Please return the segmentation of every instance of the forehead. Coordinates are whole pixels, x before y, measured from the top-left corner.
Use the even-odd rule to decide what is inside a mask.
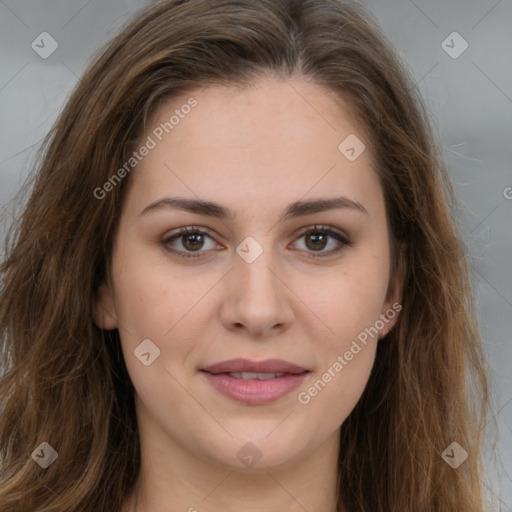
[[[236,200],[247,207],[275,200],[287,204],[308,194],[325,196],[329,191],[351,196],[360,202],[365,191],[379,193],[380,186],[373,168],[372,150],[362,127],[348,101],[317,85],[299,79],[289,80],[262,80],[248,88],[213,86],[188,91],[163,102],[147,121],[145,131],[140,140],[142,145],[151,139],[153,147],[137,165],[133,178],[133,187],[137,188],[137,203],[143,206],[165,194],[212,199],[213,194],[218,202],[233,204]],[[366,147],[359,157],[351,161],[338,148],[347,139],[361,141]]]
[[[181,143],[189,138],[190,132],[187,127],[194,131],[195,137],[200,137],[203,143],[208,142],[214,147],[220,142],[238,147],[243,143],[249,148],[256,145],[277,149],[286,150],[299,141],[306,143],[307,150],[316,145],[320,150],[337,149],[340,137],[349,132],[358,132],[361,138],[366,138],[363,134],[364,128],[357,118],[350,101],[321,86],[297,78],[284,80],[276,79],[261,79],[249,87],[213,85],[183,93],[162,103],[147,124],[147,132],[170,119],[173,113],[180,114],[180,110],[189,110],[186,106],[192,97],[198,103],[187,115],[182,115],[172,130],[172,137],[176,143]],[[325,139],[325,143],[319,147],[317,133]]]

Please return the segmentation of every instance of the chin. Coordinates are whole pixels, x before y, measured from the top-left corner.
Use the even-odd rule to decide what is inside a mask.
[[[301,456],[304,450],[297,450],[297,447],[305,447],[307,444],[306,440],[300,441],[281,435],[271,440],[271,436],[267,438],[260,432],[258,436],[254,436],[252,442],[249,435],[236,436],[226,445],[217,448],[212,446],[202,451],[208,453],[210,460],[232,471],[257,473],[272,470],[284,469],[296,462]],[[271,432],[275,425],[271,428],[264,431]]]

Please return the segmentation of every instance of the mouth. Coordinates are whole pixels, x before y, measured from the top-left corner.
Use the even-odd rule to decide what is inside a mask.
[[[251,405],[265,404],[275,401],[291,392],[299,386],[310,371],[302,367],[286,361],[275,359],[271,359],[259,362],[242,359],[233,359],[203,368],[201,371],[207,380],[217,391],[235,401]]]
[[[307,369],[293,363],[279,359],[269,359],[262,361],[253,361],[241,358],[238,358],[225,361],[208,366],[201,370],[212,374],[229,373],[240,374],[244,373],[261,374],[290,374],[294,375],[309,371]]]
[[[224,375],[228,375],[233,378],[237,379],[248,380],[255,380],[253,379],[262,380],[270,380],[282,377],[288,374],[282,372],[266,373],[242,372],[232,372],[228,373],[224,373]]]

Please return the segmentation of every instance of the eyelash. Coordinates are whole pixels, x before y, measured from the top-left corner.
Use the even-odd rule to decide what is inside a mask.
[[[332,229],[327,226],[319,226],[315,225],[315,226],[304,231],[299,234],[298,239],[311,234],[325,234],[341,243],[343,247],[325,252],[323,251],[309,251],[314,258],[331,256],[338,253],[344,249],[344,247],[348,247],[352,245],[352,242],[345,236],[339,232]],[[186,226],[188,227],[181,228],[174,234],[161,241],[161,244],[165,250],[184,258],[195,258],[202,257],[205,251],[181,251],[169,248],[168,244],[186,235],[196,234],[205,235],[213,239],[213,237],[206,231],[198,227],[192,226]]]

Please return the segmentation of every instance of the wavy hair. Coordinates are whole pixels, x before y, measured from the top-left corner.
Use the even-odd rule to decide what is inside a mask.
[[[486,366],[476,323],[468,265],[456,221],[456,198],[435,144],[426,109],[406,71],[372,17],[359,4],[328,0],[163,0],[144,9],[95,57],[76,87],[44,143],[27,202],[8,234],[4,260],[0,267],[1,284],[0,321],[1,364],[0,395],[0,511],[79,512],[118,512],[139,476],[140,452],[132,386],[121,352],[118,330],[104,331],[93,324],[93,312],[99,286],[108,275],[113,241],[130,174],[99,201],[94,193],[128,160],[149,117],[163,100],[191,89],[215,84],[248,86],[265,75],[285,80],[298,76],[348,99],[367,132],[377,159],[376,168],[384,193],[395,270],[403,243],[407,262],[400,319],[393,330],[379,342],[374,367],[361,399],[342,426],[338,473],[339,509],[354,512],[482,512],[484,507],[481,460],[489,398]],[[47,442],[59,452],[57,461],[44,470],[30,456],[40,442]],[[440,455],[455,440],[469,453],[469,458],[455,470]]]

